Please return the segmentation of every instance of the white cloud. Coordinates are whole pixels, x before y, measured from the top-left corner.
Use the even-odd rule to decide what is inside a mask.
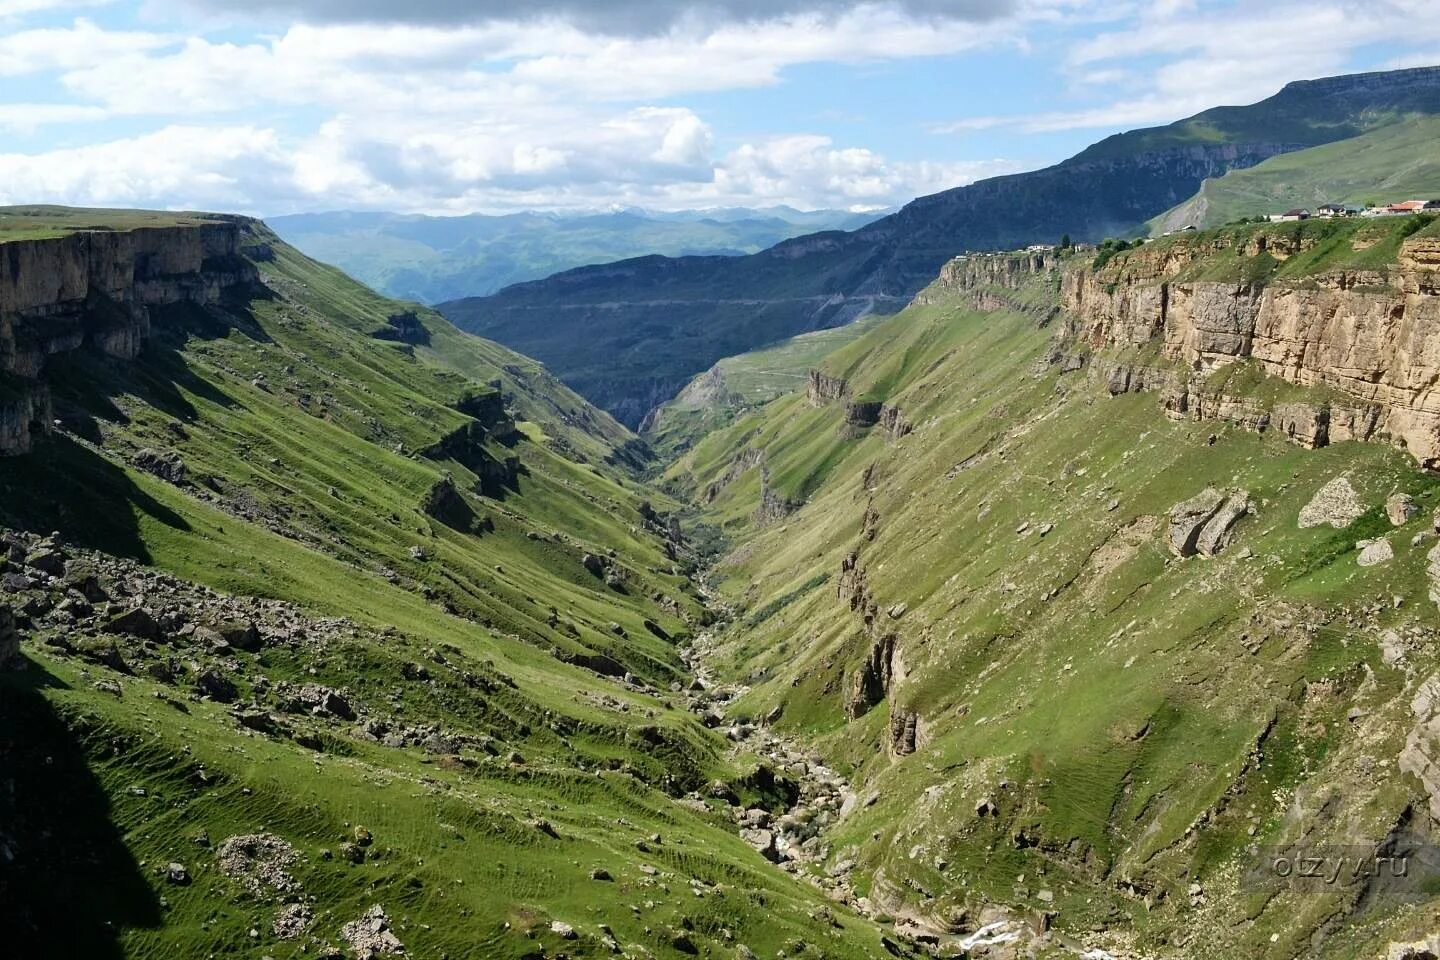
[[[294,25],[276,35],[232,42],[163,33],[107,31],[84,19],[68,27],[0,35],[0,71],[30,77],[54,73],[72,101],[52,108],[28,103],[0,105],[0,127],[28,131],[49,124],[154,116],[172,124],[156,134],[90,147],[6,158],[13,195],[69,202],[104,202],[100,187],[115,190],[114,203],[166,202],[156,184],[171,183],[174,195],[277,209],[354,206],[447,211],[593,207],[619,202],[665,207],[693,204],[783,202],[800,206],[889,205],[970,179],[969,167],[890,162],[872,150],[840,148],[819,137],[780,137],[715,154],[715,133],[701,115],[681,105],[646,105],[698,92],[776,84],[787,67],[809,62],[859,62],[952,52],[996,39],[1013,39],[1014,25],[916,21],[894,5],[862,5],[833,15],[809,13],[760,24],[743,20],[669,34],[596,38],[571,25],[506,23],[456,27],[366,24]],[[199,138],[202,130],[217,130],[218,143],[168,156],[147,174],[145,148]],[[321,114],[307,126],[278,119],[297,112]],[[109,174],[96,159],[111,154]]]
[[[1188,3],[1174,3],[1121,29],[1104,31],[1073,46],[1065,63],[1075,89],[1113,85],[1115,99],[1100,105],[1025,115],[969,117],[931,127],[937,133],[961,133],[1005,127],[1028,133],[1087,128],[1110,128],[1167,123],[1218,105],[1250,103],[1275,93],[1287,82],[1344,73],[1355,51],[1371,43],[1401,39],[1408,44],[1440,43],[1440,5],[1426,0],[1333,0],[1303,3],[1256,0],[1222,18]],[[1134,66],[1147,58],[1160,58],[1160,64],[1145,71]]]
[[[116,32],[104,30],[88,20],[78,19],[71,27],[33,29],[0,36],[0,76],[16,76],[58,70],[75,70],[87,68],[101,60],[116,59],[130,60],[144,53],[172,45],[176,39],[166,35],[144,32]]]
[[[78,205],[120,205],[222,209],[246,209],[261,190],[273,190],[279,195],[293,194],[287,156],[272,132],[247,126],[225,128],[172,126],[144,136],[33,155],[0,153],[0,204],[48,201]]]
[[[41,128],[56,124],[70,124],[92,122],[103,119],[107,113],[101,108],[81,105],[37,103],[0,104],[0,129],[18,133],[32,134]]]

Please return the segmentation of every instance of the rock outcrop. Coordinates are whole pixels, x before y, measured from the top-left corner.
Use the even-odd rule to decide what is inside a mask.
[[[1192,498],[1171,508],[1168,539],[1171,550],[1178,556],[1184,557],[1198,554],[1210,557],[1220,552],[1228,542],[1232,528],[1251,508],[1248,494],[1245,490],[1225,491],[1208,488]]]
[[[722,476],[708,485],[701,498],[704,504],[711,504],[728,485],[736,481],[747,472],[757,466],[763,465],[765,458],[764,449],[747,446],[733,457],[731,463]]]
[[[428,345],[431,339],[429,331],[414,311],[405,311],[388,316],[386,326],[370,334],[376,339],[391,341],[412,345]]]
[[[1396,263],[1386,270],[1326,272],[1297,283],[1177,280],[1196,263],[1228,253],[1284,259],[1306,252],[1316,240],[1309,235],[1260,231],[1212,234],[1151,245],[1115,258],[1097,270],[1084,263],[1063,273],[1060,292],[1068,336],[1095,349],[1158,345],[1170,368],[1145,377],[1144,389],[1166,389],[1165,408],[1174,416],[1229,419],[1256,430],[1276,426],[1297,442],[1314,447],[1345,439],[1388,438],[1428,466],[1440,465],[1440,336],[1440,237],[1418,236],[1404,240]],[[1301,386],[1329,388],[1335,399],[1280,405],[1268,414],[1252,402],[1207,391],[1202,378],[1222,366],[1242,360],[1254,361],[1264,373]],[[1138,388],[1131,377],[1112,377],[1111,393]]]
[[[806,395],[808,402],[814,406],[821,406],[844,399],[849,395],[849,385],[845,379],[826,375],[817,370],[811,370],[808,375]]]
[[[1428,803],[1431,820],[1440,821],[1440,675],[1431,677],[1422,683],[1411,701],[1411,708],[1415,722],[1408,735],[1398,761],[1401,770],[1415,775],[1421,782],[1429,799]]]
[[[215,305],[230,291],[256,283],[259,274],[241,254],[244,220],[218,219],[204,224],[115,231],[78,231],[61,237],[0,242],[0,378],[0,454],[28,453],[36,436],[48,431],[52,419],[43,374],[49,356],[86,348],[123,360],[134,360],[151,334],[152,309],[180,303]]]
[[[801,502],[787,497],[770,485],[768,471],[762,464],[762,476],[760,502],[753,514],[753,520],[760,527],[783,519],[799,508]]]
[[[851,675],[845,706],[847,716],[852,719],[859,718],[881,702],[887,696],[892,676],[892,664],[895,648],[895,637],[890,633],[874,642],[866,658]]]

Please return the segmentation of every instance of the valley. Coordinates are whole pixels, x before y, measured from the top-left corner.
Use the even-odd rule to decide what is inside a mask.
[[[1419,204],[1357,215],[1286,217],[1277,207],[1429,190],[1440,67],[1297,81],[1266,100],[1105,138],[1060,164],[924,196],[885,217],[772,207],[777,224],[734,208],[647,217],[640,244],[739,241],[747,252],[641,256],[538,275],[618,227],[543,216],[314,215],[286,225],[348,261],[324,264],[247,214],[29,205],[0,208],[0,955],[21,958],[457,958],[1165,960],[1435,960],[1440,930],[1440,214]],[[525,264],[538,278],[428,307],[433,291],[398,279],[408,240],[457,257],[424,283]],[[396,299],[346,274],[345,265],[416,300]],[[653,162],[684,167],[679,133]]]

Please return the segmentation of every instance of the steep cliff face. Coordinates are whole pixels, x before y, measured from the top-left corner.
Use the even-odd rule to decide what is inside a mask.
[[[1199,236],[1195,241],[1152,245],[1111,261],[1098,271],[1081,266],[1066,271],[1060,288],[1068,335],[1094,349],[1156,346],[1169,369],[1114,366],[1105,371],[1112,392],[1160,387],[1167,411],[1176,416],[1219,417],[1264,430],[1273,420],[1296,441],[1316,447],[1334,440],[1385,438],[1404,448],[1429,467],[1440,463],[1440,310],[1440,238],[1424,230],[1401,241],[1395,261],[1366,269],[1321,269],[1306,276],[1247,279],[1205,279],[1207,262],[1229,255],[1253,263],[1280,263],[1303,254],[1317,260],[1319,243],[1334,244],[1334,237],[1273,234],[1262,231]],[[1330,400],[1281,404],[1269,410],[1206,389],[1206,377],[1240,360],[1252,360],[1263,373],[1295,385],[1328,390]],[[1367,241],[1357,233],[1338,239],[1363,251]]]
[[[122,231],[79,231],[60,237],[0,243],[0,372],[10,380],[9,395],[0,401],[0,454],[28,453],[34,438],[50,422],[48,395],[43,380],[47,357],[88,347],[121,360],[134,359],[150,336],[151,308],[185,302],[214,305],[230,290],[256,282],[255,267],[241,255],[243,220],[224,219],[200,225],[144,228]]]

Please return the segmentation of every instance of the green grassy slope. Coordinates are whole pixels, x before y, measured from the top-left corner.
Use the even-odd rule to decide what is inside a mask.
[[[705,617],[692,588],[640,513],[642,499],[667,504],[630,478],[631,435],[524,359],[418,311],[428,345],[372,338],[403,305],[379,297],[249,226],[275,253],[259,265],[266,288],[220,309],[168,309],[155,318],[155,338],[131,365],[80,353],[53,359],[49,374],[63,430],[27,456],[0,460],[0,522],[148,565],[172,578],[293,606],[308,628],[251,651],[163,631],[157,639],[66,629],[52,612],[58,595],[35,586],[4,597],[21,615],[26,670],[0,674],[0,755],[9,787],[0,801],[5,942],[28,957],[314,956],[343,943],[343,927],[378,903],[412,957],[612,956],[611,938],[625,955],[668,957],[749,947],[765,955],[868,957],[881,951],[878,931],[767,864],[736,837],[721,801],[680,800],[716,779],[738,783],[755,768],[665,691],[686,678],[675,648]],[[481,495],[474,450],[457,459],[422,452],[467,421],[456,401],[488,392],[497,379],[520,423],[518,437],[482,441],[488,456],[520,458],[515,482]],[[272,833],[294,848],[293,891],[249,890],[221,869],[224,839]],[[285,716],[284,684],[342,689],[360,717]],[[106,583],[111,605],[166,603],[167,590],[127,567]],[[131,466],[142,447],[181,456],[187,479],[176,486]],[[307,934],[284,941],[271,929],[284,900],[314,915]],[[421,509],[422,499],[447,472],[460,493],[442,522]],[[196,692],[206,670],[232,680],[240,711]],[[562,661],[605,656],[634,678],[609,677]],[[617,587],[590,573],[581,557],[610,554]],[[244,726],[244,712],[279,719],[277,731]],[[189,883],[167,882],[167,863],[185,864]],[[356,864],[341,846],[369,836]],[[417,731],[387,744],[383,729]]]
[[[798,335],[771,346],[720,360],[712,369],[694,380],[674,399],[661,406],[645,425],[644,436],[660,460],[673,460],[706,435],[729,424],[744,411],[763,404],[804,384],[808,371],[817,366],[828,354],[861,336],[881,320],[877,317],[868,317],[840,327]]]
[[[1367,204],[1440,196],[1440,160],[1434,147],[1440,139],[1440,119],[1416,116],[1354,138],[1275,157],[1254,167],[1205,181],[1197,195],[1149,222],[1156,232],[1191,224],[1204,228],[1248,217],[1262,216],[1295,208],[1314,208],[1324,203]]]
[[[822,867],[853,860],[855,890],[889,913],[914,913],[973,929],[987,904],[1050,912],[1061,936],[1145,956],[1370,957],[1429,930],[1434,889],[1358,910],[1356,886],[1277,886],[1245,877],[1262,844],[1353,844],[1370,851],[1425,805],[1418,783],[1396,773],[1395,760],[1411,723],[1408,688],[1436,668],[1425,556],[1440,487],[1398,450],[1350,442],[1312,451],[1225,425],[1167,420],[1154,395],[1108,396],[1101,383],[1047,362],[1053,336],[1026,312],[976,312],[967,300],[936,288],[931,303],[901,312],[824,361],[827,373],[849,378],[852,390],[899,406],[916,429],[898,441],[842,429],[842,406],[811,407],[800,394],[782,397],[701,442],[666,474],[674,491],[695,495],[722,478],[742,449],[764,449],[773,487],[805,504],[779,524],[753,526],[760,471],[752,469],[724,487],[702,515],[725,529],[735,547],[715,571],[715,587],[737,606],[737,618],[717,640],[715,660],[732,681],[749,686],[740,707],[818,745],[827,762],[849,774],[861,801],[827,838],[832,851]],[[1246,488],[1256,508],[1218,558],[1173,559],[1163,540],[1168,510],[1208,486]],[[1321,486],[1336,475],[1350,476],[1369,510],[1350,529],[1298,528],[1297,514]],[[883,633],[897,638],[890,694],[857,720],[844,712],[853,673]],[[870,632],[851,608],[842,564],[853,555],[878,614]],[[1393,531],[1381,505],[1396,490],[1416,495],[1423,515]],[[1396,546],[1393,563],[1358,567],[1356,540],[1384,535]],[[892,750],[891,718],[918,715],[919,748],[908,756]],[[1039,277],[1020,296],[1035,303],[1054,298],[1055,277]],[[1402,662],[1382,657],[1379,639],[1390,631],[1408,647]],[[1231,385],[1270,403],[1265,383]]]

